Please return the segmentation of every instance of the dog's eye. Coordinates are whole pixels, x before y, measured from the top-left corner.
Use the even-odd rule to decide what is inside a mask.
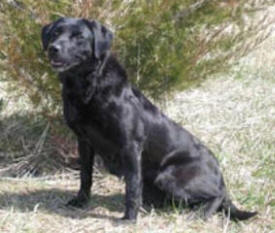
[[[84,39],[83,35],[79,32],[75,32],[70,36],[73,38],[80,39]]]
[[[54,32],[53,35],[53,37],[56,37],[60,34],[58,32]]]
[[[57,30],[53,32],[53,37],[58,37],[59,36],[61,32],[58,30]]]

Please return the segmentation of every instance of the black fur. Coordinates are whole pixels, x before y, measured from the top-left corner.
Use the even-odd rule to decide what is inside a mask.
[[[126,72],[109,51],[113,36],[109,30],[98,22],[81,19],[62,18],[43,28],[42,33],[43,48],[48,51],[49,58],[54,69],[58,71],[63,88],[64,115],[68,125],[78,137],[79,152],[81,163],[81,186],[77,197],[70,201],[69,205],[80,206],[86,203],[90,196],[90,191],[92,184],[92,174],[94,157],[95,153],[100,155],[111,172],[117,175],[125,177],[126,187],[126,207],[124,219],[136,219],[138,211],[142,201],[142,193],[146,201],[174,199],[192,205],[205,202],[204,217],[207,218],[218,210],[223,209],[233,218],[244,220],[257,213],[241,211],[234,206],[228,197],[222,175],[217,161],[211,152],[200,141],[179,125],[168,118],[156,107],[136,88],[128,82]]]

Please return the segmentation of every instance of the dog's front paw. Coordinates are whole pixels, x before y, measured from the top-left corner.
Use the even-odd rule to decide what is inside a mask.
[[[89,198],[81,196],[78,196],[74,198],[67,202],[66,206],[70,206],[78,208],[82,208],[83,207],[88,203],[89,199]]]
[[[127,211],[121,219],[122,221],[132,223],[136,222],[137,218],[137,212],[135,211],[129,211],[128,213]]]

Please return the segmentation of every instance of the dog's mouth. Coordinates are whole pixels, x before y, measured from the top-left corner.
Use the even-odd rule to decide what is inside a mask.
[[[61,68],[66,66],[66,63],[63,61],[53,59],[52,58],[50,62],[52,67],[55,68]]]
[[[51,66],[54,70],[58,72],[62,72],[66,71],[79,64],[81,62],[78,60],[74,62],[69,62],[63,59],[57,58],[50,58],[50,62]]]

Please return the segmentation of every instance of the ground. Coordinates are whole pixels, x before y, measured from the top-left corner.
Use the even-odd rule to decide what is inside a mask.
[[[60,232],[65,233],[103,232],[118,233],[122,232],[155,233],[179,232],[190,233],[235,233],[271,233],[275,231],[275,101],[275,37],[272,37],[259,48],[244,59],[231,71],[226,75],[211,78],[200,85],[189,90],[176,94],[167,101],[159,104],[163,111],[203,141],[216,155],[220,163],[230,195],[238,207],[245,210],[258,211],[258,216],[250,220],[237,223],[229,221],[223,214],[216,214],[206,222],[196,218],[196,213],[182,207],[170,207],[160,210],[146,207],[141,211],[136,224],[126,224],[118,220],[123,215],[124,205],[124,182],[104,172],[97,171],[95,175],[92,198],[88,206],[83,209],[75,209],[69,208],[64,205],[77,192],[79,184],[79,174],[74,171],[59,172],[54,175],[45,175],[34,178],[27,175],[20,178],[0,177],[0,232],[11,233],[27,232],[32,233]],[[21,109],[27,109],[24,102],[18,100],[5,104],[1,113],[6,119]],[[21,122],[11,118],[10,124],[2,125],[2,135],[15,127]],[[42,154],[40,147],[45,147],[42,135],[37,141],[34,150]],[[4,157],[7,150],[0,148],[0,166],[3,170],[6,162]],[[19,139],[28,150],[28,137],[21,135]],[[0,98],[5,95],[2,91]]]

